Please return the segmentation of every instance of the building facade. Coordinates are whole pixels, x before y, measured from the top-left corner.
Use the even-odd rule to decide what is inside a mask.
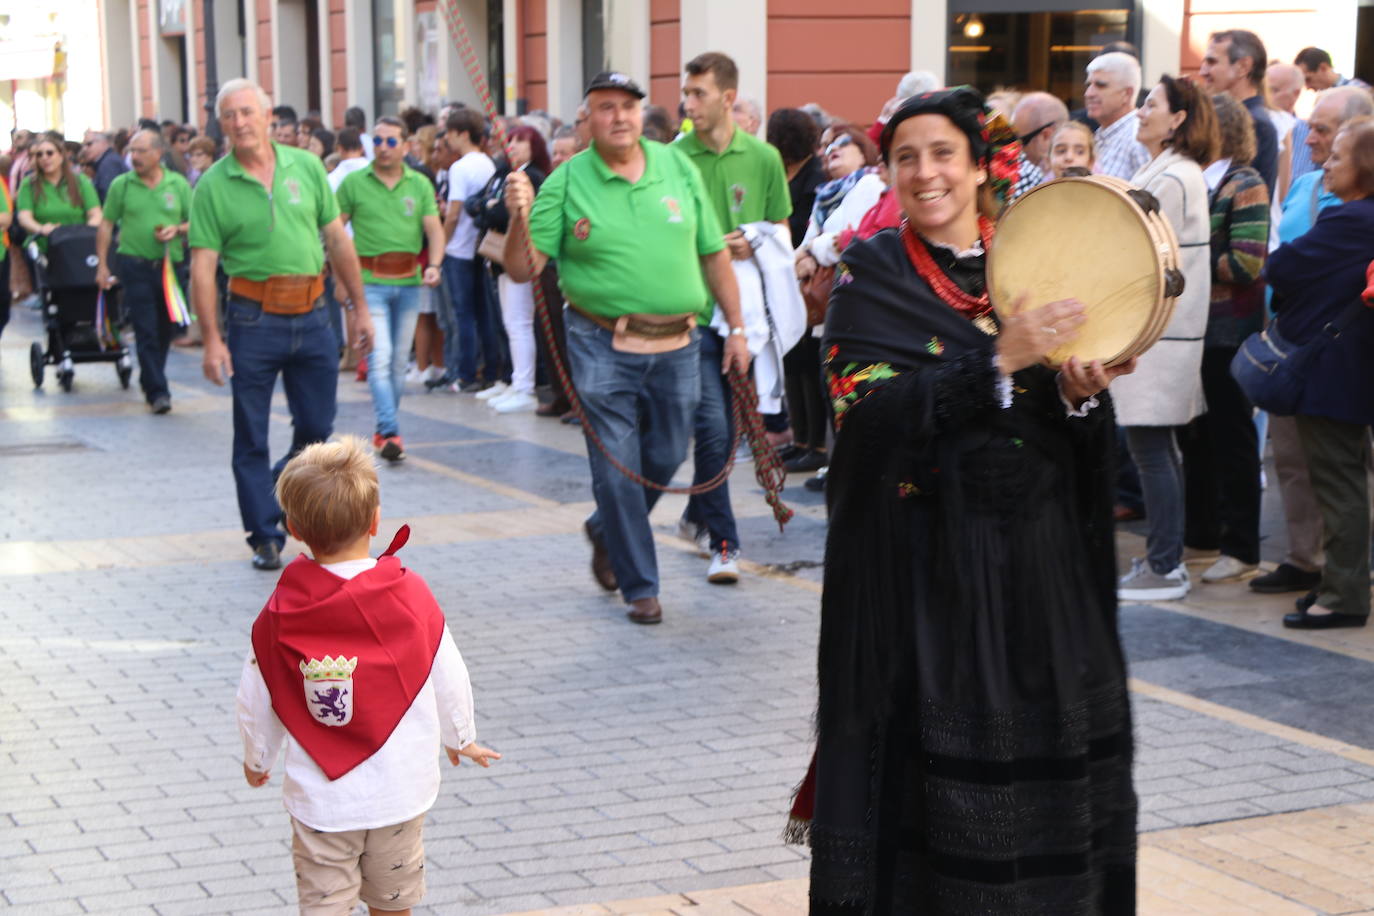
[[[681,64],[703,50],[725,51],[741,65],[741,95],[757,100],[766,110],[812,102],[847,119],[868,122],[892,94],[902,73],[928,69],[944,82],[1049,90],[1078,104],[1084,64],[1109,40],[1129,40],[1141,49],[1145,77],[1196,70],[1209,33],[1217,28],[1250,27],[1263,37],[1273,58],[1287,60],[1307,44],[1328,48],[1342,74],[1364,74],[1374,63],[1374,0],[934,0],[856,0],[840,5],[822,0],[149,0],[98,0],[105,124],[127,124],[141,116],[205,122],[207,96],[230,77],[249,76],[264,86],[275,102],[322,113],[326,124],[339,125],[346,107],[359,104],[371,118],[414,103],[433,110],[445,101],[480,102],[453,35],[459,17],[471,35],[473,57],[506,114],[541,108],[567,119],[575,109],[588,76],[608,66],[627,72],[649,88],[652,102],[673,109],[678,102]]]

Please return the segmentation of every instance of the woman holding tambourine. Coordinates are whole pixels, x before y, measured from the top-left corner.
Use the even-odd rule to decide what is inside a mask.
[[[930,914],[980,912],[1130,913],[1134,909],[1136,802],[1131,780],[1132,738],[1122,652],[1116,631],[1116,584],[1112,522],[1114,423],[1106,386],[1135,367],[1130,358],[1110,368],[1069,356],[1057,371],[1042,364],[1049,352],[1074,340],[1086,317],[1079,301],[1018,301],[1003,314],[994,314],[984,271],[996,213],[1015,181],[1019,147],[1009,126],[969,87],[922,94],[906,102],[885,125],[881,146],[905,220],[845,249],[827,315],[822,353],[838,426],[827,490],[831,513],[822,604],[816,757],[793,807],[790,836],[811,843],[811,913],[918,912]]]

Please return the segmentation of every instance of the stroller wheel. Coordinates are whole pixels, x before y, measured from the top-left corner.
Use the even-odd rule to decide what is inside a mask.
[[[32,378],[36,388],[41,388],[43,384],[45,365],[46,361],[42,345],[37,342],[32,342],[30,350],[30,365]]]
[[[59,371],[58,380],[59,384],[64,392],[69,393],[72,391],[74,378],[74,371],[71,370]]]

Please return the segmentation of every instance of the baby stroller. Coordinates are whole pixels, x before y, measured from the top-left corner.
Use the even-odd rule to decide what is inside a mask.
[[[31,242],[30,253],[34,256],[36,284],[40,292],[48,348],[35,341],[30,350],[31,371],[35,387],[42,388],[45,366],[56,365],[59,384],[65,393],[72,390],[75,363],[88,362],[113,362],[122,388],[128,389],[132,370],[132,357],[118,335],[123,323],[116,290],[107,291],[103,297],[96,283],[95,227],[67,225],[56,228],[48,238],[47,253],[43,254]]]

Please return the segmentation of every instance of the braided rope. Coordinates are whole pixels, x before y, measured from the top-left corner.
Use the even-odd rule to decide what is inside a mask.
[[[732,368],[729,373],[733,427],[730,451],[724,468],[709,480],[692,486],[678,487],[658,483],[629,468],[612,455],[587,417],[558,347],[542,285],[536,272],[533,246],[527,235],[524,254],[531,277],[537,316],[555,372],[586,437],[615,469],[636,484],[666,493],[692,495],[709,492],[725,484],[731,475],[741,439],[746,437],[754,460],[755,477],[764,490],[765,498],[781,530],[795,513],[781,500],[786,474],[775,450],[769,445],[758,409],[757,391],[750,378]],[[454,0],[445,0],[441,8],[449,34],[487,115],[497,127],[499,143],[509,152],[508,141],[463,17]]]

